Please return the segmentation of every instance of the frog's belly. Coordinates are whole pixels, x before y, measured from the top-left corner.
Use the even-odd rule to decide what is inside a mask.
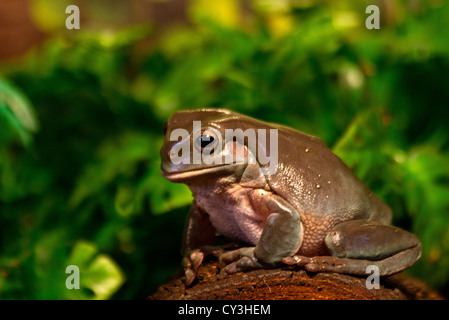
[[[200,208],[204,209],[209,214],[209,218],[212,224],[218,232],[229,240],[248,244],[253,246],[257,245],[263,229],[264,219],[255,212],[252,207],[245,189],[241,187],[236,186],[218,197],[212,196],[203,196],[200,194],[195,195],[195,199]]]
[[[218,232],[229,240],[248,244],[255,247],[258,244],[267,216],[257,213],[252,206],[245,188],[238,186],[230,188],[204,192],[195,192],[194,197],[199,207],[209,214],[209,218],[212,224]],[[328,253],[324,241],[326,235],[339,220],[331,217],[309,214],[305,215],[301,214],[301,221],[303,225],[302,244],[296,254],[308,256],[327,255]]]

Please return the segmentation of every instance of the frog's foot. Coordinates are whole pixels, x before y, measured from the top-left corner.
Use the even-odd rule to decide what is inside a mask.
[[[331,256],[321,256],[309,257],[297,255],[292,256],[284,258],[281,260],[284,264],[291,265],[300,266],[304,267],[307,271],[314,272],[329,272],[346,273],[350,273],[347,266],[351,266],[351,259],[343,258],[339,258]],[[369,264],[374,264],[371,260]],[[360,268],[360,263],[358,267]]]
[[[219,260],[219,264],[222,268],[220,274],[220,278],[223,278],[230,274],[263,268],[272,268],[277,266],[279,264],[268,264],[261,261],[254,256],[255,247],[244,247],[238,249],[229,251],[224,253],[220,255]]]
[[[198,267],[200,266],[204,258],[204,253],[199,249],[193,249],[195,250],[190,250],[186,252],[183,258],[182,263],[184,267],[185,274],[186,278],[186,286],[190,286],[192,284],[196,277]]]
[[[207,256],[213,256],[219,258],[226,250],[238,248],[240,246],[236,243],[230,243],[220,246],[211,246],[213,245],[204,246],[191,250],[187,251],[184,256],[182,262],[185,270],[186,282],[186,286],[191,285],[195,279],[197,274],[197,270]]]
[[[369,273],[367,268],[374,266],[378,268],[380,276],[388,276],[402,271],[406,268],[409,267],[419,258],[422,246],[418,245],[419,246],[407,249],[387,258],[379,260],[374,260],[347,258],[342,258],[331,256],[323,256],[307,257],[296,255],[282,259],[282,262],[289,265],[303,266],[307,271],[314,272],[331,272],[349,274],[363,276]]]
[[[281,260],[282,263],[289,265],[301,266],[305,266],[311,263],[312,259],[311,257],[302,256],[298,255],[293,255],[295,256],[286,257]]]

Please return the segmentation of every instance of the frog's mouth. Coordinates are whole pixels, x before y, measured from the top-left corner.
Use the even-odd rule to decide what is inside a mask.
[[[204,176],[212,174],[218,174],[223,175],[232,174],[236,172],[236,167],[243,165],[241,164],[231,164],[233,165],[226,164],[222,164],[224,165],[219,165],[212,167],[181,171],[168,171],[171,169],[164,168],[164,166],[161,167],[161,173],[163,177],[170,181],[175,182],[179,182],[189,180],[200,176]]]

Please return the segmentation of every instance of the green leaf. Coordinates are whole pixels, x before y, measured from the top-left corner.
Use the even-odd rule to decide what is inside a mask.
[[[75,299],[88,299],[101,300],[110,298],[120,287],[125,282],[125,277],[120,268],[110,257],[104,254],[100,254],[96,255],[98,248],[92,243],[84,241],[77,241],[67,262],[67,265],[74,265],[78,267],[80,272],[80,289],[74,289],[68,290],[68,297]],[[92,294],[86,293],[86,289],[91,290]]]
[[[110,298],[121,286],[124,282],[125,278],[122,272],[115,262],[109,257],[100,253],[88,267],[86,273],[82,275],[81,285],[85,286],[93,291],[95,300],[101,300]]]
[[[31,133],[38,131],[38,124],[36,116],[29,100],[22,92],[11,83],[5,80],[0,78],[0,116],[6,119],[10,126],[16,130],[23,144],[28,145],[31,138]]]

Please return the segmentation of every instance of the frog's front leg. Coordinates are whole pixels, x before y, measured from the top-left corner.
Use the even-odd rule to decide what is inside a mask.
[[[213,244],[215,237],[215,229],[212,225],[207,214],[200,209],[194,201],[191,207],[188,215],[184,230],[181,253],[183,257],[182,263],[185,269],[186,280],[186,284],[189,285],[193,282],[196,276],[196,271],[204,258],[206,252],[200,248]]]
[[[282,198],[271,193],[270,196],[266,196],[253,197],[252,201],[258,202],[257,206],[264,206],[270,213],[264,225],[259,241],[255,247],[246,247],[224,253],[220,257],[220,264],[228,264],[222,270],[222,276],[228,274],[254,269],[276,267],[281,263],[281,259],[292,255],[296,253],[301,244],[303,236],[302,225],[300,221],[300,216],[297,210]]]
[[[419,258],[421,254],[421,245],[417,237],[410,233],[399,228],[391,226],[387,226],[362,220],[355,220],[341,223],[335,226],[333,230],[326,235],[325,242],[328,249],[332,256],[325,256],[309,257],[295,256],[283,259],[283,263],[305,266],[306,269],[313,272],[333,272],[357,275],[366,275],[366,268],[371,265],[376,265],[379,269],[379,275],[384,276],[391,275],[402,271],[413,265]]]

